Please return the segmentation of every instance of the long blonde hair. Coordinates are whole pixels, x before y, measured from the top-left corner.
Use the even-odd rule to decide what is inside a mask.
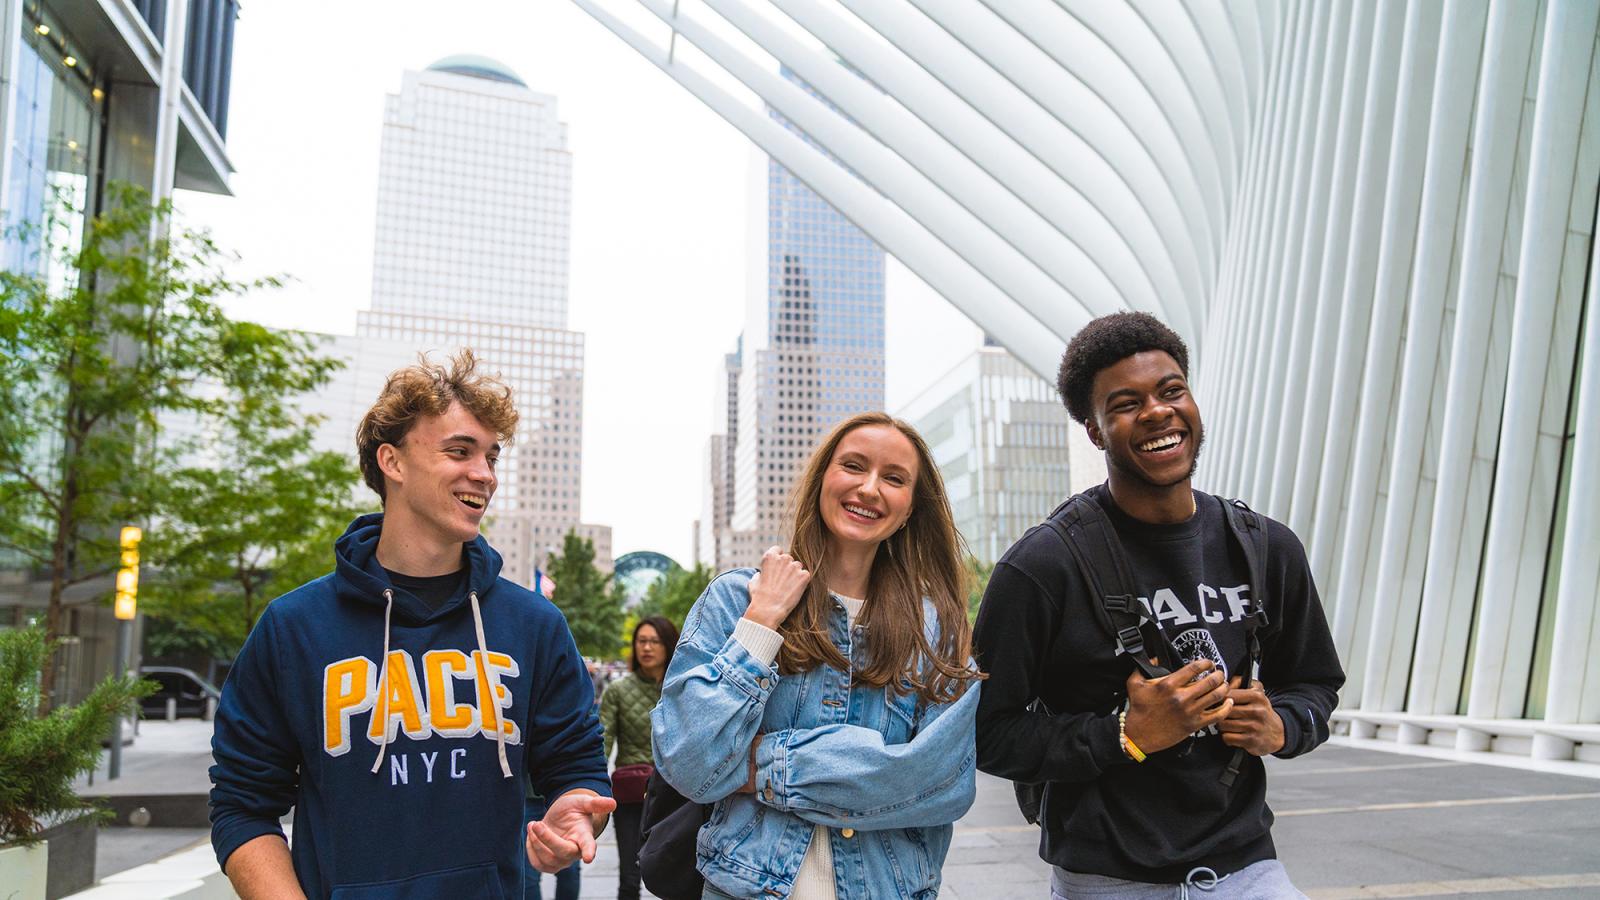
[[[984,677],[969,667],[971,632],[965,609],[969,573],[963,561],[964,543],[954,524],[941,475],[925,442],[911,425],[878,411],[854,415],[837,425],[815,450],[790,495],[792,527],[789,552],[812,573],[805,595],[778,629],[785,638],[778,659],[781,674],[794,674],[825,664],[844,672],[851,666],[829,637],[828,623],[833,604],[828,593],[828,532],[821,516],[820,501],[824,476],[843,437],[861,426],[889,426],[908,438],[918,458],[911,514],[905,525],[883,541],[871,566],[866,601],[858,623],[864,628],[867,666],[853,675],[856,683],[887,687],[899,694],[914,692],[927,702],[948,702],[962,695],[968,681]],[[930,646],[923,625],[923,596],[932,600],[939,626],[937,646]]]

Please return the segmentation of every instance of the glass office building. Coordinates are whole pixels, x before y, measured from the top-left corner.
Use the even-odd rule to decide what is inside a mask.
[[[737,360],[727,360],[730,409],[726,442],[710,451],[731,454],[731,483],[722,482],[726,497],[719,507],[729,518],[711,556],[718,569],[754,563],[764,548],[780,541],[787,528],[786,506],[790,487],[813,447],[839,421],[855,413],[884,407],[884,254],[873,241],[778,162],[764,158],[756,165],[762,181],[752,189],[752,228],[766,236],[759,258],[750,262],[754,273]],[[769,119],[790,134],[804,133],[774,109]],[[716,492],[715,469],[708,471],[707,491]],[[791,72],[784,76],[807,90]]]
[[[72,284],[77,275],[69,261],[80,247],[86,222],[108,203],[107,182],[124,181],[167,199],[176,187],[225,194],[231,169],[224,148],[236,4],[228,0],[189,0],[185,17],[167,16],[167,0],[76,3],[47,0],[0,0],[0,260],[10,272],[38,276],[57,291]],[[79,581],[63,594],[62,645],[56,656],[58,701],[75,702],[112,668],[115,622],[104,600],[111,590],[110,575]],[[18,552],[0,551],[0,628],[44,619],[49,599],[49,579]],[[57,473],[59,445],[38,447],[28,456],[31,476],[48,483]],[[97,571],[105,562],[84,559],[84,571]],[[36,396],[25,401],[45,405],[53,396]],[[121,349],[130,360],[137,349]]]
[[[993,564],[1026,530],[1038,524],[1074,490],[1068,448],[1070,433],[1083,431],[1071,422],[1053,384],[1045,381],[1000,346],[984,346],[956,364],[896,413],[914,425],[927,443],[941,472],[957,529],[965,539],[970,553],[984,563]],[[1090,484],[1104,478],[1104,464],[1092,455],[1082,468]]]

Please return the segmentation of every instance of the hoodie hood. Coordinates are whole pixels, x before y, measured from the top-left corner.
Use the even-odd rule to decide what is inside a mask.
[[[404,624],[415,625],[452,615],[467,603],[469,593],[475,592],[481,600],[486,598],[499,575],[503,560],[481,535],[462,545],[466,576],[456,594],[432,611],[420,600],[406,591],[395,587],[375,556],[382,530],[383,512],[361,515],[353,521],[335,544],[336,567],[333,578],[336,595],[342,601],[370,604],[380,610],[386,605],[385,590],[393,590],[395,616]]]

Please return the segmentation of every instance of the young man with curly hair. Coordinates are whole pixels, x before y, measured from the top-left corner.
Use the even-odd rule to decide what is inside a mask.
[[[1205,435],[1199,408],[1188,386],[1188,351],[1180,337],[1149,314],[1128,312],[1095,319],[1071,340],[1061,364],[1058,387],[1067,409],[1105,456],[1108,480],[1069,502],[1027,533],[997,562],[977,620],[974,649],[988,677],[978,711],[978,767],[1026,785],[1042,785],[1040,854],[1053,868],[1053,898],[1182,898],[1196,887],[1217,898],[1300,897],[1274,853],[1261,756],[1295,757],[1324,742],[1343,675],[1301,544],[1288,527],[1190,487]],[[1123,574],[1098,570],[1096,591],[1075,553],[1101,566],[1121,553]],[[1084,551],[1092,533],[1104,535],[1105,552]],[[1245,522],[1262,531],[1244,544]],[[1133,588],[1136,598],[1116,592],[1118,582]],[[1252,556],[1262,583],[1251,583]]]
[[[595,839],[613,806],[589,677],[562,614],[542,597],[500,577],[501,558],[477,531],[497,487],[496,464],[518,421],[507,386],[477,373],[471,351],[461,351],[447,367],[423,362],[394,372],[358,428],[357,445],[363,478],[382,500],[383,512],[358,517],[334,546],[335,571],[271,602],[230,671],[216,716],[211,801],[212,840],[217,857],[241,897],[521,897],[524,855],[541,871],[556,872],[579,858],[593,860]],[[523,826],[524,783],[551,802],[542,820]],[[294,808],[293,848],[287,845],[278,821]]]

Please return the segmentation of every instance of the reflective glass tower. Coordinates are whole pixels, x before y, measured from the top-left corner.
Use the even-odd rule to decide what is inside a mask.
[[[756,276],[749,293],[735,408],[730,418],[733,462],[732,504],[728,504],[730,539],[719,542],[718,567],[751,564],[765,547],[783,540],[787,494],[809,452],[834,424],[854,413],[884,408],[884,253],[871,239],[780,164],[768,158],[758,169],[765,181],[752,194],[752,232],[765,235],[763,258],[752,262]],[[790,132],[801,131],[773,110],[768,115]],[[795,75],[785,70],[785,77],[800,84]]]

